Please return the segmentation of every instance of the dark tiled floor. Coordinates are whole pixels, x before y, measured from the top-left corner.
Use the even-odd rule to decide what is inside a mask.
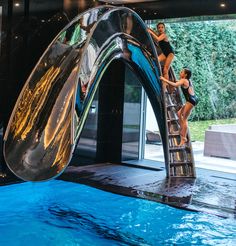
[[[236,175],[202,169],[197,169],[197,179],[185,178],[176,178],[166,179],[165,177],[166,173],[161,168],[163,164],[153,163],[157,166],[157,170],[144,168],[130,165],[121,165],[106,163],[80,167],[69,166],[66,170],[60,177],[60,179],[85,184],[111,192],[129,196],[132,196],[164,203],[177,207],[197,211],[202,211],[211,213],[226,217],[236,217]]]

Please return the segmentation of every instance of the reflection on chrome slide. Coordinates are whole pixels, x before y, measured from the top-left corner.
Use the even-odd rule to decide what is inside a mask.
[[[146,30],[146,25],[136,13],[127,8],[115,8],[106,6],[89,10],[78,16],[66,27],[61,31],[44,53],[25,84],[14,108],[4,138],[4,154],[8,167],[19,177],[24,180],[37,181],[50,179],[59,175],[66,167],[70,161],[77,141],[80,135],[93,99],[105,70],[113,60],[118,59],[129,65],[138,76],[153,106],[162,136],[166,134],[165,116],[163,102],[161,84],[159,78],[160,70],[155,49],[150,36]],[[163,137],[163,145],[166,149],[166,138]]]

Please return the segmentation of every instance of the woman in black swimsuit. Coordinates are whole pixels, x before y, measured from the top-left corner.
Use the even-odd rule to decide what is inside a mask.
[[[198,101],[198,99],[194,92],[193,86],[191,81],[190,80],[191,74],[191,70],[187,68],[183,68],[180,73],[180,80],[179,80],[175,82],[170,81],[161,76],[160,79],[165,82],[175,87],[181,86],[182,91],[186,100],[186,102],[180,109],[177,114],[178,114],[180,125],[180,132],[181,140],[179,146],[183,145],[187,142],[187,138],[186,138],[188,126],[188,121],[187,121],[193,107],[197,105]]]
[[[163,23],[158,23],[157,26],[158,34],[156,34],[153,30],[149,29],[148,30],[148,31],[151,35],[153,37],[154,41],[158,42],[160,48],[162,52],[158,57],[158,59],[160,62],[164,62],[163,74],[164,78],[169,79],[169,77],[168,72],[172,61],[174,57],[174,52],[172,46],[171,46],[167,36],[165,32],[165,24]]]

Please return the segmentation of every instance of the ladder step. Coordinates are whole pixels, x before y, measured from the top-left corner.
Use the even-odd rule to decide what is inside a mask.
[[[195,176],[191,171],[189,174],[179,175],[170,175],[171,177],[180,178],[195,178]]]
[[[167,123],[168,122],[178,121],[180,119],[176,118],[170,118],[172,119],[167,119]]]
[[[170,104],[166,106],[168,109],[173,107],[177,107],[179,105],[175,104]]]
[[[167,91],[167,90],[163,93],[168,96],[171,95],[175,94],[175,91],[177,90],[171,91]]]
[[[176,152],[180,151],[185,150],[187,146],[183,145],[185,146],[180,146],[170,147],[169,150],[171,152]]]
[[[172,138],[180,136],[180,134],[178,133],[170,133],[168,134],[169,138]]]
[[[174,162],[170,163],[170,167],[182,166],[187,165],[192,165],[192,163],[188,161],[189,162],[183,162],[177,161],[179,162]]]
[[[170,172],[170,177],[179,177],[183,178],[188,177],[195,177],[195,171],[194,160],[192,156],[192,150],[191,141],[187,135],[188,141],[182,146],[176,145],[181,141],[180,130],[180,122],[178,116],[178,110],[182,107],[182,102],[180,92],[178,89],[172,89],[167,86],[167,90],[163,91],[163,99],[165,103],[165,110],[168,132],[168,140],[169,156],[170,160],[168,164]],[[170,77],[172,81],[175,81],[175,77],[173,72],[170,68]]]

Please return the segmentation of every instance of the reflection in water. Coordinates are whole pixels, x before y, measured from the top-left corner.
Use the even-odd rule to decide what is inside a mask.
[[[106,221],[90,214],[82,211],[74,211],[69,208],[62,208],[56,205],[49,207],[48,211],[50,215],[50,221],[49,221],[52,225],[57,226],[68,224],[70,229],[77,230],[78,226],[84,230],[88,230],[94,234],[107,240],[110,240],[127,244],[138,244],[142,243],[147,244],[146,240],[139,236],[131,233],[125,233],[113,226],[106,225]]]
[[[236,224],[234,219],[227,219],[204,213],[197,213],[175,208],[162,204],[141,199],[137,199],[118,195],[75,183],[53,180],[53,181],[34,184],[29,182],[15,185],[1,187],[0,206],[2,213],[0,220],[0,229],[3,236],[0,237],[0,245],[16,245],[16,242],[28,241],[37,239],[37,245],[58,245],[213,245],[235,245],[236,236],[235,232],[236,228]]]

